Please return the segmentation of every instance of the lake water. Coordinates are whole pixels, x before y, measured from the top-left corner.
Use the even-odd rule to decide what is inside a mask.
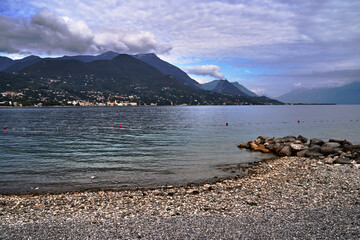
[[[237,145],[256,138],[260,135],[271,136],[302,135],[309,138],[317,137],[322,139],[337,138],[346,138],[355,143],[360,143],[360,105],[336,105],[331,106],[206,106],[166,107],[100,107],[48,108],[0,108],[0,124],[7,127],[6,131],[1,130],[0,139],[0,193],[12,193],[79,190],[91,188],[119,188],[157,186],[195,182],[235,174],[222,171],[222,166],[247,162],[257,161],[268,155],[238,149]]]

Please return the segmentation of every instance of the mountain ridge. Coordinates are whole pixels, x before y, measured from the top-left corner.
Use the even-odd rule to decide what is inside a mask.
[[[312,104],[310,103],[319,104],[360,104],[360,81],[357,81],[350,83],[340,87],[322,88],[309,89],[305,88],[296,89],[292,91],[277,98],[276,99],[283,102],[288,103],[299,103]]]

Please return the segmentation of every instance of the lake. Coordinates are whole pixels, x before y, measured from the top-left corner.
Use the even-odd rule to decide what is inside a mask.
[[[72,191],[93,188],[122,188],[145,187],[180,184],[203,181],[217,177],[225,177],[235,173],[222,171],[222,167],[230,165],[258,161],[272,156],[238,149],[237,145],[256,138],[260,135],[280,137],[290,135],[302,135],[308,138],[345,138],[355,143],[360,143],[360,105],[288,106],[218,106],[110,107],[14,108],[0,108],[0,124],[8,129],[0,132],[0,193],[14,193],[58,191]]]

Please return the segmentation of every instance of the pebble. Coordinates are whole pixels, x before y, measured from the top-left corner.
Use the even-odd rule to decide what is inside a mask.
[[[144,229],[155,229],[162,226],[155,224],[157,220],[163,224],[174,218],[179,217],[193,221],[195,225],[208,218],[220,220],[219,226],[223,226],[227,218],[234,219],[240,218],[245,219],[254,218],[262,222],[261,213],[273,220],[280,221],[271,217],[278,212],[284,212],[283,219],[289,218],[288,212],[294,212],[309,211],[316,209],[324,209],[320,218],[330,218],[326,209],[331,208],[349,208],[360,205],[359,201],[360,191],[359,185],[360,179],[359,164],[333,165],[326,164],[321,160],[315,162],[310,158],[288,157],[283,157],[264,161],[245,166],[252,174],[232,179],[223,180],[213,184],[192,185],[187,187],[169,186],[165,188],[110,191],[91,191],[67,193],[34,195],[0,195],[0,232],[12,234],[10,238],[31,238],[39,228],[43,234],[37,238],[48,238],[47,232],[41,228],[52,229],[61,229],[65,226],[71,231],[81,231],[89,229],[83,233],[88,234],[91,229],[96,232],[101,230],[105,234],[108,229],[124,222],[135,222],[139,219],[156,219],[151,221],[144,221]],[[93,229],[91,222],[99,223],[102,228]],[[197,230],[206,232],[206,223]],[[281,235],[268,235],[267,238],[281,238]],[[244,227],[245,232],[252,227],[253,222],[249,221],[248,228]],[[355,236],[360,235],[360,229],[355,227]],[[70,230],[72,222],[76,222],[75,230]],[[331,235],[320,235],[320,238],[331,238]],[[319,218],[318,229],[322,229],[322,223]],[[299,238],[306,235],[292,233]],[[266,229],[271,228],[266,223],[262,223]],[[189,232],[188,238],[197,234]],[[103,223],[110,223],[116,224],[109,226]],[[204,234],[205,238],[213,236]],[[146,236],[146,232],[142,232],[142,236]],[[229,232],[230,236],[236,232]],[[87,227],[76,228],[83,225]],[[305,221],[302,226],[307,226]],[[275,230],[277,225],[272,225]],[[355,217],[350,214],[349,218]],[[120,236],[129,236],[125,234]]]

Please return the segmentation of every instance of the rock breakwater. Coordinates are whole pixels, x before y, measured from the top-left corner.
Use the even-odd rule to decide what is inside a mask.
[[[349,141],[345,139],[329,139],[329,141],[325,141],[317,138],[312,138],[309,142],[306,137],[299,135],[298,137],[292,136],[288,136],[280,138],[273,137],[259,136],[257,139],[250,141],[246,144],[241,144],[237,147],[249,149],[253,151],[259,151],[265,153],[273,153],[279,156],[288,156],[307,157],[313,159],[324,160],[325,163],[330,164],[352,164],[356,168],[360,168],[360,144],[353,144]]]

